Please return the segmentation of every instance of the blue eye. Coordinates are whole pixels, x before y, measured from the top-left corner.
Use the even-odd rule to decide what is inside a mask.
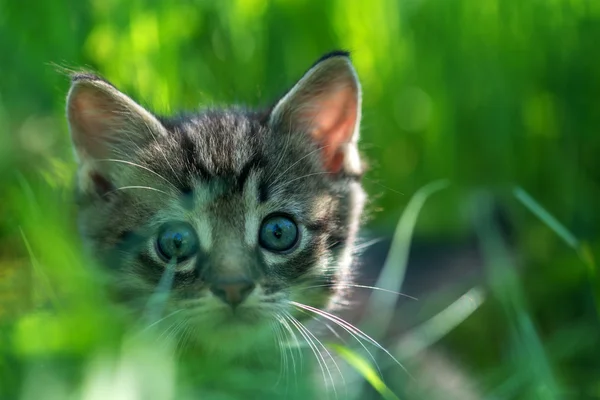
[[[182,222],[164,224],[159,233],[156,244],[157,249],[160,256],[167,261],[176,258],[177,262],[183,261],[194,255],[198,250],[198,240],[195,231],[188,223]]]
[[[262,224],[259,233],[259,242],[262,247],[273,252],[284,252],[293,248],[296,244],[298,240],[298,228],[294,221],[290,218],[282,215],[273,215],[266,218]]]

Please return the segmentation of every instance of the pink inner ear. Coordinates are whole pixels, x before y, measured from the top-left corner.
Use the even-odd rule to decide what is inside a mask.
[[[73,135],[77,146],[91,156],[95,158],[101,158],[107,156],[108,151],[107,144],[110,139],[111,127],[115,123],[114,112],[109,111],[110,101],[102,94],[96,91],[86,90],[86,88],[81,88],[74,96],[71,100],[69,106],[69,114],[70,122],[74,130]]]
[[[332,92],[324,93],[322,98],[316,100],[315,104],[305,116],[310,121],[313,126],[311,133],[312,137],[322,146],[326,146],[322,149],[322,154],[325,167],[328,171],[335,173],[339,172],[343,166],[344,158],[343,145],[351,141],[353,136],[357,120],[358,106],[358,100],[356,94],[356,89],[348,85],[345,85]]]

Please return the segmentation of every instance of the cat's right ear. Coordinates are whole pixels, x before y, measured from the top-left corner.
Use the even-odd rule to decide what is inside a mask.
[[[111,163],[102,162],[107,159],[119,158],[119,154],[127,154],[152,138],[167,134],[165,129],[153,115],[109,83],[95,76],[86,74],[74,74],[72,78],[72,84],[67,99],[66,113],[73,143],[80,167],[80,189],[92,188],[99,193],[110,191],[114,185],[111,175]]]
[[[274,107],[269,116],[269,123],[275,130],[306,133],[319,147],[323,165],[327,172],[335,175],[343,171],[349,175],[360,175],[362,171],[357,145],[359,134],[361,110],[361,90],[358,78],[347,52],[338,51],[326,55],[319,60]]]

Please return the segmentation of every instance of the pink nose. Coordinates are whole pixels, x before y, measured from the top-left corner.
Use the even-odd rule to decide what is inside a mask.
[[[227,304],[234,308],[243,302],[255,288],[255,284],[248,279],[242,278],[243,279],[229,280],[222,280],[214,282],[210,287],[211,292],[217,297]]]

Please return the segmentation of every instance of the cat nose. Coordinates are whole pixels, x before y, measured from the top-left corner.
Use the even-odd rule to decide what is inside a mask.
[[[214,282],[210,287],[210,291],[216,296],[224,302],[234,308],[243,302],[255,288],[255,284],[251,280],[244,278],[231,280],[219,280]]]

